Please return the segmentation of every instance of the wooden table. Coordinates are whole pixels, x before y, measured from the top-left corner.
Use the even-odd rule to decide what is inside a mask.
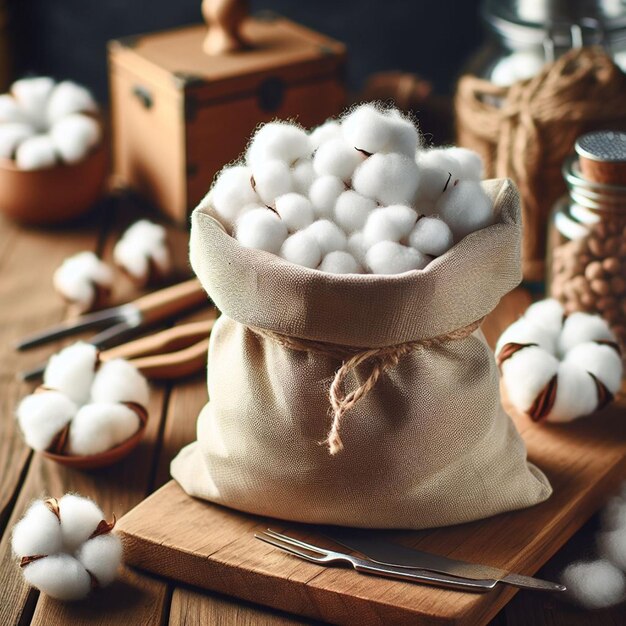
[[[130,457],[113,467],[88,474],[65,469],[31,452],[24,444],[13,414],[18,400],[29,392],[31,386],[16,381],[15,373],[46,358],[55,345],[20,354],[12,348],[16,339],[62,319],[66,309],[51,287],[51,274],[66,256],[82,250],[95,250],[110,260],[112,246],[121,232],[137,215],[137,208],[127,204],[97,211],[77,225],[49,230],[24,229],[0,218],[0,404],[0,625],[51,624],[232,624],[269,625],[310,623],[296,617],[183,586],[124,567],[118,581],[90,599],[68,605],[50,599],[24,584],[10,548],[10,529],[21,516],[32,499],[45,495],[59,496],[70,490],[93,498],[107,514],[120,516],[169,479],[169,462],[182,446],[195,438],[195,419],[207,396],[202,375],[170,384],[153,385],[148,429],[142,444]],[[582,611],[547,596],[521,591],[492,623],[504,626],[579,625],[606,626],[626,623],[626,610],[622,607],[592,613]],[[566,562],[581,555],[585,546],[591,547],[595,523],[592,519],[540,573],[546,578],[555,577]],[[486,334],[490,342],[528,302],[528,295],[520,290],[506,297],[486,325]],[[186,234],[172,230],[179,270],[186,267]],[[116,285],[115,301],[123,301],[137,295],[127,281],[121,279]]]

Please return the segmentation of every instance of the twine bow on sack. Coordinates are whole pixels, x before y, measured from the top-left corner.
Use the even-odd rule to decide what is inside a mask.
[[[402,357],[418,348],[427,348],[447,342],[466,338],[479,328],[484,318],[480,318],[464,327],[439,336],[379,348],[363,349],[290,337],[270,330],[248,327],[254,334],[275,342],[282,346],[292,350],[320,354],[342,361],[341,365],[335,374],[329,390],[329,394],[332,416],[332,425],[326,439],[319,443],[327,445],[331,455],[335,455],[344,448],[340,432],[343,416],[373,389],[382,374],[396,366]],[[364,381],[350,392],[345,393],[345,382],[348,375],[361,365],[368,365],[370,370]]]

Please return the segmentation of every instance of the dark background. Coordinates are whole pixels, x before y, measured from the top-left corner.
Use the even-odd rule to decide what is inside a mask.
[[[255,0],[250,3],[252,11],[269,9],[347,43],[349,56],[348,83],[353,91],[359,90],[367,76],[376,70],[399,69],[415,72],[432,81],[439,92],[449,92],[459,71],[483,38],[478,12],[479,0],[372,0],[368,1],[306,0]],[[165,29],[184,24],[201,21],[200,0],[8,0],[9,26],[15,52],[15,72],[17,76],[29,72],[51,75],[58,79],[69,78],[91,87],[99,99],[105,99],[107,90],[106,41],[117,37]]]

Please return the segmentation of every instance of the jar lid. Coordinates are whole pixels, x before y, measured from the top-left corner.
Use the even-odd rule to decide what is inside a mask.
[[[599,131],[591,132],[579,137],[575,144],[575,151],[581,157],[601,162],[626,162],[626,132],[605,130]]]

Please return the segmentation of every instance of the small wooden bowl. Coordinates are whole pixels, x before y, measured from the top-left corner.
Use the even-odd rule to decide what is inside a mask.
[[[108,168],[108,152],[103,140],[87,157],[78,163],[70,165],[62,164],[46,169],[24,171],[17,168],[11,159],[0,159],[0,211],[12,219],[23,224],[36,225],[53,224],[74,218],[86,212],[101,196]]]

